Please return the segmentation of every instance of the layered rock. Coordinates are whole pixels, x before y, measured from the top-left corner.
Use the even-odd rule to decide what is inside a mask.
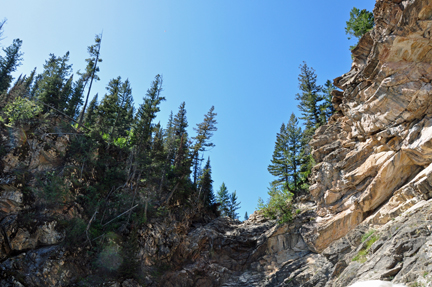
[[[313,250],[321,252],[334,241],[345,235],[364,220],[374,224],[384,224],[421,200],[429,198],[432,188],[430,184],[432,156],[432,42],[430,36],[432,26],[431,1],[418,0],[416,1],[377,1],[374,11],[375,19],[375,27],[362,38],[357,47],[353,50],[354,60],[351,71],[333,81],[344,93],[335,90],[333,100],[337,112],[328,123],[317,131],[311,143],[314,149],[313,155],[317,163],[313,170],[311,192],[317,203],[318,216],[314,231],[304,235]]]

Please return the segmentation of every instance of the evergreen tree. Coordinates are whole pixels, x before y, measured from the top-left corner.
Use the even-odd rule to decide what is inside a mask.
[[[69,57],[69,51],[62,57],[56,57],[54,54],[50,54],[50,58],[46,62],[44,66],[44,70],[40,78],[37,79],[36,85],[37,89],[34,93],[36,98],[46,104],[63,112],[67,105],[71,90],[71,80],[70,76],[72,72],[72,65],[68,65]],[[48,112],[49,108],[45,106],[44,110]]]
[[[284,123],[282,123],[280,130],[276,137],[275,147],[272,158],[271,163],[268,167],[269,173],[278,178],[273,183],[278,184],[288,187],[290,183],[289,172],[288,170],[289,168],[288,156],[289,152],[286,132],[286,128]]]
[[[137,158],[134,169],[138,171],[138,178],[140,178],[142,173],[149,175],[148,174],[152,163],[151,158],[152,135],[155,129],[155,125],[153,121],[160,110],[160,103],[166,99],[160,95],[162,90],[162,76],[157,75],[151,85],[151,89],[148,89],[142,103],[138,109],[135,119],[134,118],[132,143],[135,147]]]
[[[298,127],[298,121],[293,112],[286,126],[282,124],[280,131],[277,135],[277,138],[275,144],[275,148],[271,162],[271,163],[268,167],[268,171],[277,178],[273,183],[276,186],[280,186],[294,193],[300,192],[302,183],[304,179],[301,174],[302,171],[301,166],[303,161],[305,160],[302,153],[302,132],[300,127]]]
[[[301,168],[302,164],[305,160],[302,147],[302,131],[299,126],[298,121],[293,112],[286,127],[286,132],[288,148],[288,153],[287,160],[289,164],[288,169],[289,175],[292,180],[292,185],[287,189],[294,193],[298,193],[301,189],[302,183],[306,180],[302,173],[304,172]]]
[[[199,198],[203,203],[206,208],[210,208],[214,202],[215,200],[212,185],[213,181],[211,177],[211,173],[210,158],[208,158],[202,174],[199,179],[198,188],[199,186]]]
[[[98,113],[98,123],[97,125],[99,130],[113,140],[119,137],[123,137],[127,135],[126,131],[130,130],[131,124],[133,120],[133,110],[134,112],[132,93],[128,79],[123,83],[120,76],[109,82],[107,89],[108,93],[105,95],[97,109]]]
[[[65,114],[75,119],[76,119],[79,113],[79,108],[82,103],[82,99],[84,84],[81,78],[78,81],[74,83],[73,90],[69,99],[66,106]]]
[[[2,50],[7,54],[3,57],[0,57],[0,94],[7,92],[13,79],[12,74],[21,63],[23,53],[19,52],[22,44],[22,42],[20,39],[14,39],[13,44]],[[4,23],[5,22],[0,22],[0,30]]]
[[[147,90],[147,92],[143,100],[143,102],[138,109],[135,119],[134,128],[134,142],[144,150],[144,149],[148,148],[149,141],[154,127],[153,121],[156,117],[156,115],[160,110],[160,103],[166,99],[160,95],[162,90],[162,85],[163,81],[161,75],[156,75],[155,80],[151,83],[151,88]]]
[[[238,212],[237,214],[236,210],[240,209],[240,202],[237,202],[238,199],[236,195],[236,191],[235,191],[229,195],[229,200],[227,208],[228,209],[227,214],[230,218],[234,219],[238,219],[239,217]]]
[[[229,215],[229,211],[228,207],[230,203],[230,197],[226,186],[223,182],[220,188],[217,192],[216,197],[216,202],[219,203],[219,209],[221,216],[227,216]]]
[[[244,217],[244,219],[245,221],[249,219],[249,217],[247,212],[246,210]]]
[[[84,121],[88,127],[92,127],[95,125],[97,118],[97,114],[98,104],[97,99],[98,101],[98,94],[96,94],[93,98],[91,102],[90,101],[89,106],[86,112],[85,111]]]
[[[3,27],[6,22],[6,19],[2,19],[4,20],[0,20],[0,41],[4,38],[1,38],[3,34]]]
[[[217,130],[216,126],[217,122],[215,118],[218,113],[214,113],[214,106],[212,106],[209,111],[205,116],[203,123],[197,124],[197,128],[193,129],[198,133],[193,139],[195,140],[195,144],[193,148],[192,163],[198,161],[199,157],[199,152],[205,152],[209,148],[215,147],[214,143],[210,142],[210,138],[213,136],[213,132]],[[195,167],[194,172],[194,186],[197,179],[198,173],[197,175],[197,170]]]
[[[316,129],[321,125],[325,123],[320,116],[321,113],[320,108],[320,102],[324,99],[320,94],[322,87],[317,85],[316,81],[317,77],[313,68],[309,68],[305,62],[300,67],[301,72],[298,77],[299,83],[299,88],[301,91],[301,93],[296,94],[296,100],[300,101],[298,107],[301,112],[302,116],[300,119],[304,120],[306,126],[304,132],[306,142],[309,142]]]
[[[189,147],[187,130],[188,124],[186,115],[185,102],[184,102],[179,106],[179,110],[173,119],[172,123],[173,143],[173,150],[175,173],[178,174],[184,174],[189,172],[189,164],[185,162],[188,161]]]
[[[357,38],[361,38],[364,34],[372,29],[374,25],[374,18],[373,13],[366,10],[367,9],[360,10],[354,6],[350,12],[350,19],[346,23],[345,31],[347,35],[353,36]],[[352,39],[349,36],[348,39]]]
[[[324,103],[320,105],[321,117],[321,122],[328,122],[329,118],[335,113],[335,110],[332,103],[332,91],[336,89],[336,88],[330,80],[327,80],[322,90],[324,93],[322,97],[324,101]]]
[[[81,126],[83,121],[84,115],[87,107],[88,99],[89,98],[93,81],[97,81],[100,80],[97,74],[99,71],[99,67],[97,66],[98,62],[102,62],[102,59],[100,59],[100,52],[102,37],[102,35],[95,35],[95,44],[88,47],[88,52],[91,58],[86,59],[87,64],[86,69],[84,73],[80,74],[83,80],[84,84],[83,91],[89,82],[89,86],[86,98],[79,120],[78,126]]]

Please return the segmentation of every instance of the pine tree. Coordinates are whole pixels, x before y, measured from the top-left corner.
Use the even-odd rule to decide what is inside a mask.
[[[203,201],[204,206],[208,209],[211,207],[215,200],[212,185],[213,181],[211,177],[211,172],[210,157],[209,157],[204,167],[203,172],[199,179],[198,185],[199,189],[199,199]]]
[[[15,39],[12,45],[2,50],[7,54],[3,57],[0,57],[0,94],[7,92],[13,79],[12,74],[21,63],[23,53],[20,52],[22,41],[19,39]],[[5,22],[0,22],[0,30],[4,23]]]
[[[90,101],[89,106],[86,112],[85,111],[84,121],[88,127],[93,127],[95,124],[97,119],[97,115],[98,101],[97,103],[98,98],[98,94],[96,94],[93,98],[91,102]]]
[[[80,115],[78,126],[80,127],[82,125],[85,112],[87,107],[88,99],[89,98],[93,81],[97,81],[100,80],[97,74],[99,71],[99,67],[96,65],[100,62],[102,62],[102,59],[100,59],[100,52],[102,37],[102,35],[95,35],[95,44],[88,47],[88,52],[91,58],[86,59],[87,64],[86,69],[84,73],[80,74],[84,82],[84,86],[83,91],[85,88],[88,82],[89,83],[89,87],[84,105]]]
[[[186,129],[188,125],[186,114],[185,103],[184,101],[179,107],[179,111],[174,117],[172,122],[173,144],[172,146],[174,159],[175,174],[182,175],[189,172],[189,164],[185,162],[188,161],[189,147],[188,134]]]
[[[152,163],[151,158],[152,136],[156,126],[153,121],[160,110],[160,103],[166,99],[160,95],[162,90],[162,76],[157,75],[151,85],[151,89],[148,89],[142,103],[138,109],[134,120],[133,129],[132,143],[135,147],[135,152],[137,156],[134,169],[137,171],[137,179],[141,178],[141,174],[149,174],[149,169]]]
[[[324,101],[324,103],[320,105],[321,117],[321,122],[328,122],[329,118],[335,113],[335,110],[332,103],[332,91],[336,89],[336,88],[330,80],[327,80],[322,90],[324,93],[322,97]]]
[[[366,10],[367,9],[360,10],[354,6],[350,12],[350,19],[346,23],[345,31],[347,35],[353,36],[357,38],[361,38],[364,34],[372,29],[374,25],[374,18],[373,13]],[[349,36],[348,39],[352,39]]]
[[[305,62],[300,67],[301,72],[298,78],[299,82],[299,86],[301,93],[296,94],[296,100],[300,101],[298,107],[301,112],[302,116],[300,119],[304,120],[306,126],[304,132],[306,142],[309,142],[316,129],[321,125],[325,123],[320,116],[320,102],[324,99],[320,94],[322,87],[316,84],[317,78],[314,68],[309,68]]]
[[[230,197],[227,188],[224,182],[221,186],[220,188],[217,192],[216,197],[216,202],[219,203],[219,209],[221,216],[228,216],[229,212],[228,205],[229,207]]]
[[[5,25],[6,21],[6,19],[2,19],[4,20],[0,20],[0,40],[4,39],[2,38],[1,38],[3,34],[3,26]]]
[[[277,138],[275,144],[275,148],[271,162],[271,163],[268,167],[268,171],[277,178],[273,183],[276,186],[280,186],[294,193],[297,193],[301,191],[302,182],[304,178],[301,173],[302,171],[301,166],[304,160],[305,160],[302,153],[302,132],[300,127],[298,127],[298,121],[293,112],[286,126],[282,124],[280,131],[277,135]]]
[[[192,161],[194,163],[199,160],[199,152],[205,152],[209,148],[215,147],[214,143],[210,142],[210,138],[213,136],[213,132],[217,130],[216,126],[217,122],[215,118],[218,113],[214,113],[214,106],[212,106],[209,111],[205,116],[203,123],[197,124],[197,128],[193,128],[198,134],[192,138],[196,141],[193,148]],[[194,186],[197,179],[197,170],[195,167],[194,172]]]
[[[249,217],[247,212],[246,210],[244,217],[244,219],[245,221],[249,219]]]
[[[282,123],[280,130],[276,137],[275,147],[272,158],[271,163],[268,167],[269,173],[276,177],[275,184],[279,184],[288,187],[290,183],[289,173],[288,168],[289,170],[288,154],[289,152],[286,132],[286,128],[284,123]]]
[[[288,153],[287,160],[289,164],[288,169],[289,175],[292,180],[292,185],[287,189],[294,193],[300,192],[301,186],[305,179],[302,175],[301,164],[305,161],[304,156],[302,152],[302,131],[300,127],[297,119],[293,112],[286,127],[286,132],[288,148]]]
[[[34,93],[36,98],[47,105],[59,110],[64,111],[67,106],[69,99],[71,88],[71,81],[72,65],[68,65],[69,57],[69,51],[62,57],[57,57],[53,54],[50,54],[50,58],[46,62],[44,66],[44,71],[38,79],[35,85],[36,89]],[[48,112],[49,108],[46,105],[43,110]]]
[[[123,137],[127,135],[126,131],[130,130],[133,119],[133,113],[134,111],[132,94],[129,82],[127,79],[123,84],[121,77],[117,77],[109,82],[107,89],[108,93],[105,95],[97,109],[98,113],[98,121],[97,126],[100,131],[108,136],[112,141],[118,137]]]
[[[236,191],[235,191],[229,195],[229,200],[227,208],[228,209],[227,214],[230,218],[234,219],[238,219],[239,217],[238,213],[236,212],[239,208],[240,210],[240,202],[237,202],[238,199],[236,195]]]

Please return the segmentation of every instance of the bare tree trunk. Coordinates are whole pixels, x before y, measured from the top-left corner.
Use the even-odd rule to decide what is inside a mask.
[[[95,75],[98,61],[100,52],[100,48],[102,37],[101,35],[100,40],[98,47],[98,51],[96,57],[94,69],[93,69],[90,81],[90,83],[86,99],[84,106],[80,115],[80,118],[78,124],[78,130],[82,125],[83,119],[87,105],[90,94],[91,89],[93,80]]]

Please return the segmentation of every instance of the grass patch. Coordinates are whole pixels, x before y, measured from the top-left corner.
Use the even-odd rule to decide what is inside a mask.
[[[361,242],[365,242],[371,235],[375,233],[375,230],[371,229],[362,236]]]
[[[358,253],[355,257],[353,257],[352,261],[357,261],[361,263],[363,263],[367,261],[367,255],[372,245],[379,239],[379,235],[375,234],[375,230],[371,230],[364,234],[362,238],[362,242],[363,242],[367,241],[365,245],[363,247]]]

